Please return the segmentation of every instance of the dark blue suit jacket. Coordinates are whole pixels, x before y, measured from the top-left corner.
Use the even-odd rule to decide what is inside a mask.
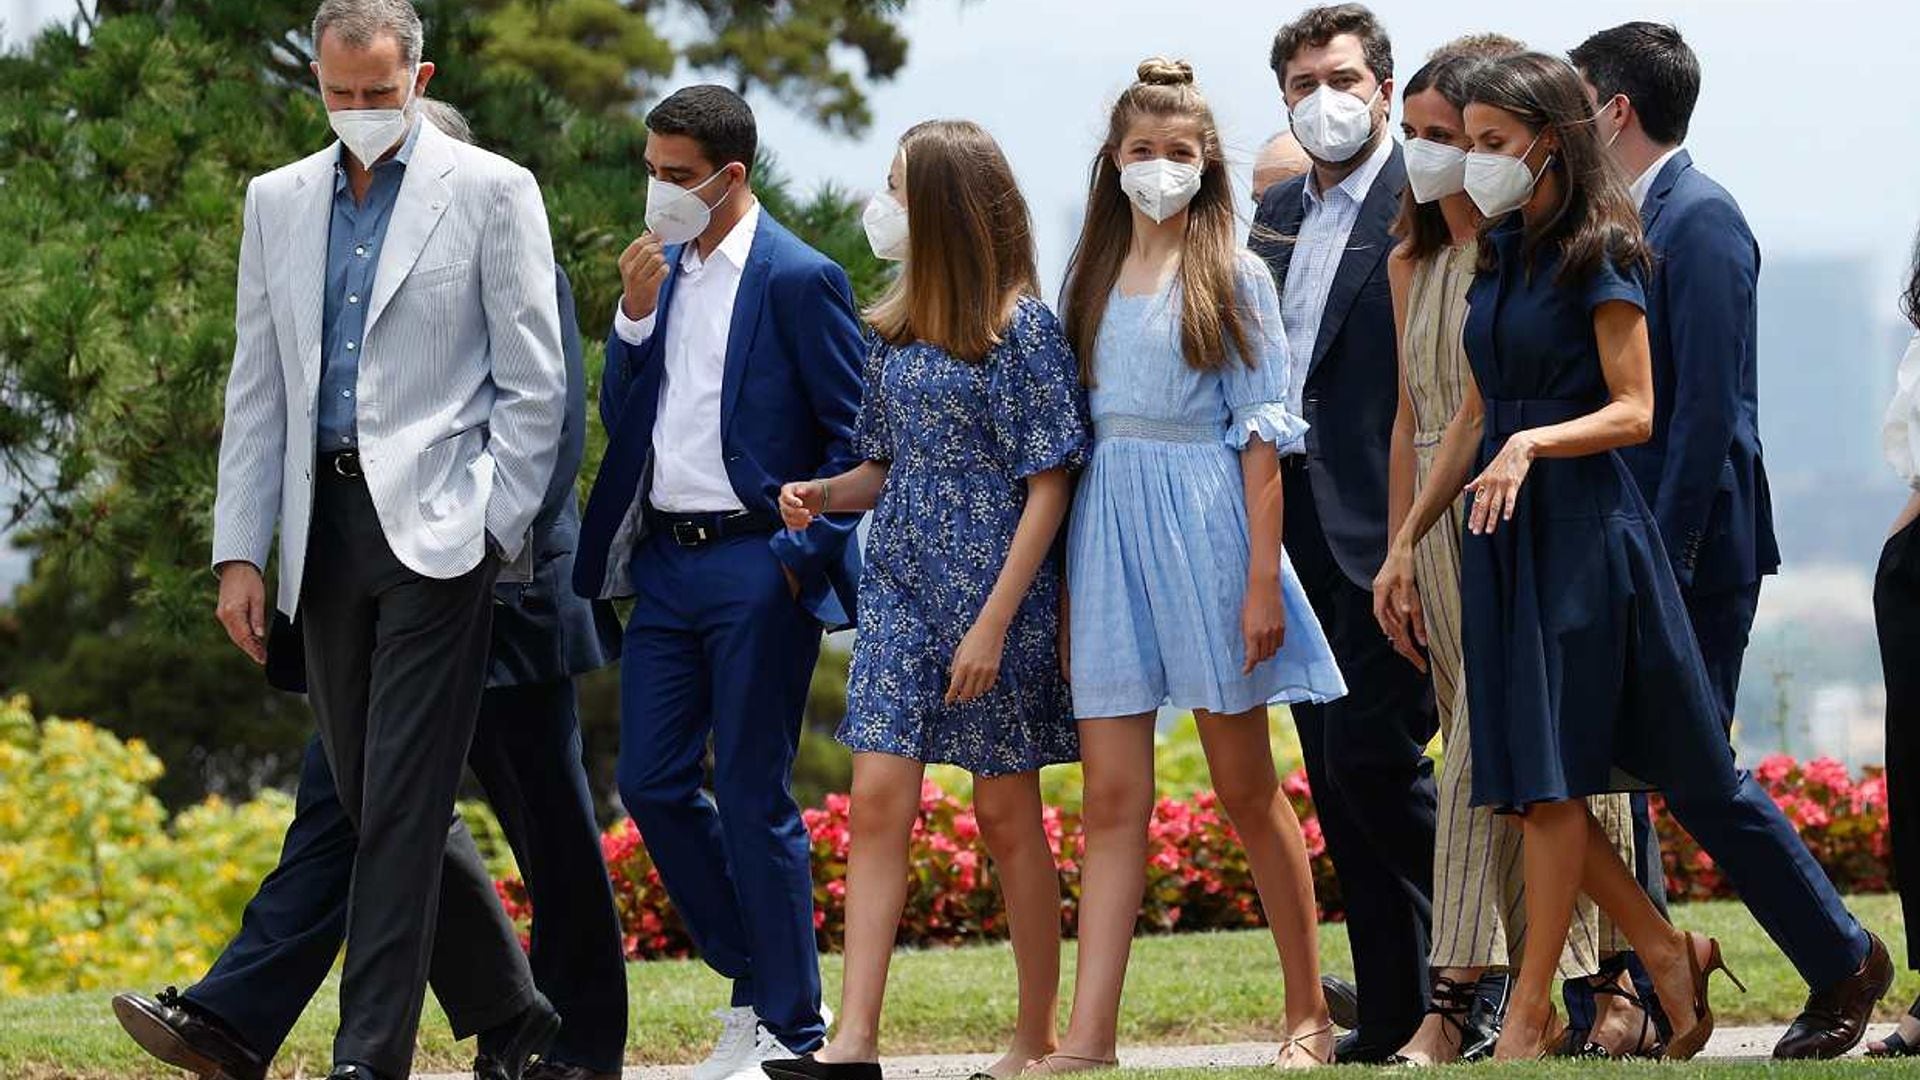
[[[567,384],[567,404],[555,470],[531,529],[534,569],[530,583],[497,583],[494,596],[492,638],[486,686],[490,688],[556,681],[605,666],[619,656],[621,628],[609,602],[583,600],[569,587],[579,523],[575,485],[584,451],[586,424],[584,394],[585,374],[573,294],[565,272],[556,266],[555,275]],[[276,689],[305,693],[304,655],[298,627],[276,612],[268,644],[267,679]]]
[[[1661,168],[1641,214],[1657,263],[1648,294],[1648,321],[1655,394],[1654,434],[1647,443],[1621,451],[1652,509],[1679,582],[1693,594],[1707,594],[1750,585],[1779,566],[1757,420],[1756,291],[1761,253],[1738,206],[1729,193],[1697,169],[1683,150]]]
[[[1303,417],[1309,425],[1305,444],[1314,502],[1328,545],[1346,576],[1369,592],[1387,550],[1388,457],[1398,400],[1398,355],[1386,258],[1396,243],[1391,232],[1406,181],[1403,151],[1396,145],[1367,193],[1329,293],[1303,389]],[[1284,291],[1295,237],[1304,216],[1304,187],[1311,173],[1270,188],[1262,198],[1250,247],[1267,261],[1278,288]]]
[[[729,481],[748,510],[777,514],[777,495],[783,482],[837,474],[858,464],[852,436],[861,398],[862,339],[847,275],[839,266],[798,239],[763,209],[739,286],[728,339],[721,399],[722,448]],[[661,287],[654,330],[644,346],[634,347],[610,333],[599,405],[610,444],[587,502],[573,584],[581,595],[608,598],[631,595],[628,564],[646,530],[641,511],[652,481],[652,438],[662,384],[663,356],[683,245],[664,251],[672,272]],[[853,625],[861,556],[851,540],[860,515],[837,515],[818,521],[802,534],[779,529],[769,540],[773,553],[801,582],[800,600],[830,630]]]
[[[584,453],[586,432],[584,363],[573,294],[563,270],[556,273],[568,392],[559,451],[554,472],[531,531],[535,565],[530,583],[501,583],[496,586],[488,687],[550,681],[603,667],[619,656],[621,628],[609,602],[583,599],[571,588],[574,553],[579,531],[578,501],[575,490]]]

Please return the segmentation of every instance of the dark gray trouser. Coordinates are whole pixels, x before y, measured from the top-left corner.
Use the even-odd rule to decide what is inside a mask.
[[[608,1073],[619,1072],[626,1037],[627,999],[620,924],[602,856],[581,754],[573,681],[563,680],[489,689],[483,697],[480,724],[469,759],[521,867],[533,907],[531,963],[537,985],[562,1016],[565,1026],[544,1058]],[[272,1060],[334,964],[344,936],[355,839],[317,736],[303,756],[295,813],[278,863],[247,905],[240,930],[203,978],[184,992],[188,1001],[228,1023],[253,1050]],[[499,1021],[453,1013],[448,1020],[462,1037]],[[443,998],[458,988],[432,987]],[[458,945],[442,938],[436,949]]]
[[[347,941],[334,1060],[369,1067],[385,1080],[408,1076],[429,972],[455,999],[442,1002],[448,1012],[482,1029],[510,1018],[534,999],[528,964],[475,847],[453,805],[476,725],[491,636],[491,591],[498,565],[490,559],[458,579],[428,579],[408,569],[390,552],[365,483],[322,468],[317,485],[301,611],[310,699],[341,800],[358,836],[348,901]],[[436,930],[446,933],[449,948],[433,949]]]

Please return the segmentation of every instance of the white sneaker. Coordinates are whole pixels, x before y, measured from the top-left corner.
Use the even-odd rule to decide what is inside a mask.
[[[725,1080],[770,1080],[762,1066],[768,1061],[792,1059],[798,1056],[784,1045],[767,1029],[756,1022],[755,1038],[739,1068]]]
[[[690,1072],[689,1080],[724,1080],[744,1071],[758,1073],[760,1062],[767,1059],[758,1052],[763,1041],[779,1045],[760,1023],[755,1011],[749,1006],[716,1009],[711,1015],[723,1022],[723,1030],[710,1056]]]

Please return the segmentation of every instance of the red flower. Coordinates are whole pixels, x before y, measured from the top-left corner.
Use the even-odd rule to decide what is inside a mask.
[[[1139,925],[1147,932],[1260,926],[1264,921],[1244,849],[1211,791],[1185,799],[1158,799],[1149,821],[1147,881]],[[912,873],[898,937],[903,945],[938,945],[1005,937],[1006,925],[993,871],[981,848],[978,821],[968,805],[929,782],[921,791],[921,818],[911,834],[909,858]],[[1831,759],[1801,763],[1777,754],[1762,761],[1753,774],[1800,831],[1809,848],[1843,890],[1884,890],[1887,886],[1886,782],[1882,769],[1868,769],[1857,779]],[[631,960],[691,955],[692,944],[635,825],[623,819],[600,838],[623,927],[622,947]],[[814,922],[822,947],[835,948],[843,936],[851,805],[848,795],[835,794],[803,812],[815,868]],[[1653,804],[1670,894],[1679,899],[1731,896],[1731,886],[1697,844],[1672,820],[1656,794]],[[1282,779],[1282,790],[1293,804],[1309,856],[1322,921],[1342,918],[1338,883],[1325,856],[1325,839],[1304,770],[1295,769]],[[1066,928],[1076,925],[1085,842],[1076,813],[1047,806],[1042,823],[1062,876],[1062,916]],[[524,941],[532,914],[522,881],[505,878],[495,889]]]

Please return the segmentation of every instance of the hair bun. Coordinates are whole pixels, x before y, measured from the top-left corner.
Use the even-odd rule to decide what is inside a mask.
[[[1143,84],[1166,86],[1192,85],[1194,81],[1192,67],[1187,61],[1154,57],[1141,62],[1137,69],[1137,81]]]

